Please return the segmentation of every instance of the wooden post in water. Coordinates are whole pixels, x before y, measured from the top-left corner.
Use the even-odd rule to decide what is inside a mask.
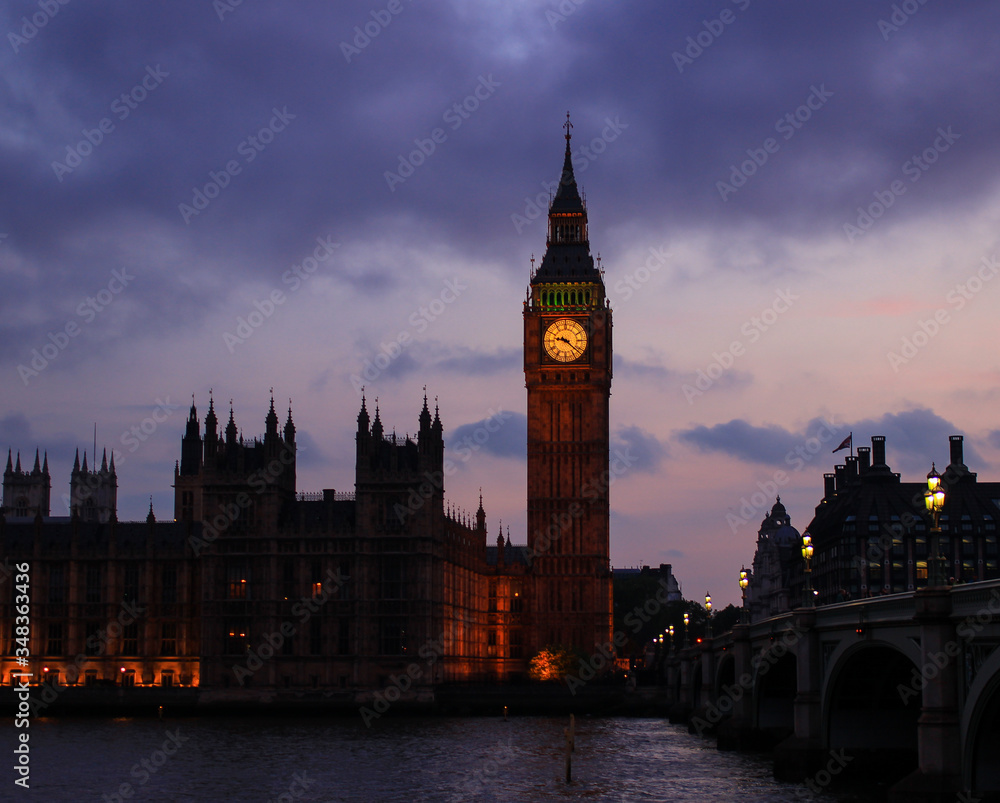
[[[565,780],[566,784],[571,784],[572,765],[571,752],[572,754],[571,737],[570,732],[568,728],[564,728],[565,742]]]
[[[565,782],[568,784],[572,782],[572,760],[571,755],[575,750],[575,716],[571,713],[569,728],[564,728],[565,744]]]

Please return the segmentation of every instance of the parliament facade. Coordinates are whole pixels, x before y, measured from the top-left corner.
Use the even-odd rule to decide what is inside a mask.
[[[271,398],[262,438],[242,439],[232,410],[221,428],[212,399],[202,421],[193,401],[174,474],[173,520],[158,522],[151,507],[145,522],[119,522],[116,511],[117,475],[113,457],[91,467],[77,458],[71,476],[70,517],[50,517],[51,478],[47,458],[27,471],[9,453],[0,512],[0,549],[8,591],[0,596],[0,673],[5,684],[19,671],[13,571],[19,563],[30,566],[31,626],[29,672],[50,685],[180,686],[204,689],[379,689],[406,674],[416,687],[463,681],[513,680],[526,675],[530,658],[547,645],[566,645],[589,657],[612,639],[609,545],[609,403],[611,376],[611,315],[603,279],[590,254],[586,210],[573,176],[568,124],[563,176],[550,208],[546,255],[532,277],[524,307],[524,363],[528,400],[527,545],[514,545],[501,533],[489,535],[482,499],[474,516],[459,515],[444,502],[445,442],[439,412],[423,400],[414,437],[388,435],[377,410],[363,398],[357,420],[354,491],[296,492],[296,429],[290,411],[281,426]]]

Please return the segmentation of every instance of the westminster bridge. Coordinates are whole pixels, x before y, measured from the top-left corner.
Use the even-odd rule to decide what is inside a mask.
[[[899,778],[889,790],[889,801],[1000,800],[1000,596],[1000,580],[890,595],[796,610],[745,625],[667,655],[661,665],[674,715],[687,721],[692,732],[717,734],[721,746],[755,747],[775,744],[776,774],[813,780],[825,787],[848,765],[872,778],[892,776]]]

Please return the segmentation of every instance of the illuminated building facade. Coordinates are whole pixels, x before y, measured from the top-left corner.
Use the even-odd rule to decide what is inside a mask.
[[[8,462],[0,520],[0,550],[10,566],[28,561],[32,576],[31,671],[67,685],[188,686],[223,692],[249,688],[275,691],[385,689],[408,677],[413,688],[458,681],[508,680],[525,675],[530,658],[546,645],[567,644],[587,656],[612,639],[612,592],[609,553],[609,402],[611,378],[611,315],[601,271],[589,253],[586,209],[573,176],[568,125],[563,179],[550,207],[546,255],[533,275],[523,313],[528,422],[528,545],[513,545],[509,533],[489,537],[482,500],[473,516],[460,515],[446,500],[443,423],[424,397],[415,435],[400,438],[385,431],[377,405],[372,415],[364,398],[357,418],[354,490],[301,493],[296,488],[296,431],[290,411],[281,426],[272,397],[261,438],[243,440],[232,410],[221,428],[212,399],[202,423],[192,402],[174,474],[174,521],[157,522],[151,508],[146,522],[118,522],[115,461],[88,470],[86,456],[73,467],[68,517],[50,517],[48,462],[27,473]],[[0,673],[5,684],[16,669],[14,596],[0,596]]]

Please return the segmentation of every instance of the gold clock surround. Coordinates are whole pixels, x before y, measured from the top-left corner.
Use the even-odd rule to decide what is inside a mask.
[[[556,361],[567,363],[576,361],[585,355],[588,343],[588,338],[586,330],[580,322],[569,318],[561,318],[552,322],[546,327],[543,338],[543,343],[545,350],[549,357]]]

